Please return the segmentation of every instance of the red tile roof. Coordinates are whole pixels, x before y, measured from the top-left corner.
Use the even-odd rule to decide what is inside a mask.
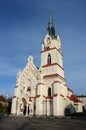
[[[81,102],[81,100],[79,100],[76,96],[72,95],[71,94],[70,100],[73,100],[75,102]]]
[[[0,96],[0,101],[3,102],[7,101],[7,99],[6,99],[2,96]]]

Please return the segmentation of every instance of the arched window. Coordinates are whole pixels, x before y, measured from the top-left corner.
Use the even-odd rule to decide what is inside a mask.
[[[49,54],[48,53],[47,64],[51,64],[51,55]]]
[[[49,86],[48,91],[48,96],[51,96],[51,88]]]
[[[31,91],[31,88],[29,87],[28,86],[27,91]]]

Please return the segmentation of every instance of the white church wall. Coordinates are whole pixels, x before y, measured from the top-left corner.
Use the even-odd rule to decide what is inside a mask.
[[[50,99],[47,99],[47,116],[50,116],[51,112],[50,114]]]
[[[13,97],[12,101],[11,114],[12,114],[16,115],[17,111],[16,101],[16,97]]]
[[[82,103],[80,102],[78,102],[77,105],[76,111],[78,112],[82,112],[83,111],[82,107]]]
[[[38,106],[39,102],[39,98],[36,98],[36,115],[39,115],[39,104]]]
[[[53,100],[53,115],[56,116],[64,116],[64,98],[62,96],[58,95],[54,97]]]
[[[59,95],[57,95],[53,97],[53,115],[56,116],[57,116],[57,106],[58,108],[57,100],[58,102],[57,96]]]
[[[39,100],[38,105],[37,103],[38,111],[39,112],[37,112],[39,116],[43,115],[43,97],[41,95],[38,100]]]
[[[52,66],[44,67],[43,72],[44,75],[57,74],[64,78],[64,73],[63,69],[61,69],[58,65],[54,65]]]

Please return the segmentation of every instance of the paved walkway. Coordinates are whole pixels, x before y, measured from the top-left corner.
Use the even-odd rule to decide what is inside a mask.
[[[63,119],[51,117],[50,118],[42,117],[21,117],[5,116],[0,116],[0,130],[86,130],[86,120],[80,119],[75,119],[61,118]]]

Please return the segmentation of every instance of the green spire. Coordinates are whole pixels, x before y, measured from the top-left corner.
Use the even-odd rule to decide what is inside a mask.
[[[53,23],[52,16],[50,14],[48,26],[49,28],[53,27]]]
[[[49,35],[53,38],[55,38],[55,30],[53,24],[52,16],[50,14],[49,19],[48,26],[47,30]]]

